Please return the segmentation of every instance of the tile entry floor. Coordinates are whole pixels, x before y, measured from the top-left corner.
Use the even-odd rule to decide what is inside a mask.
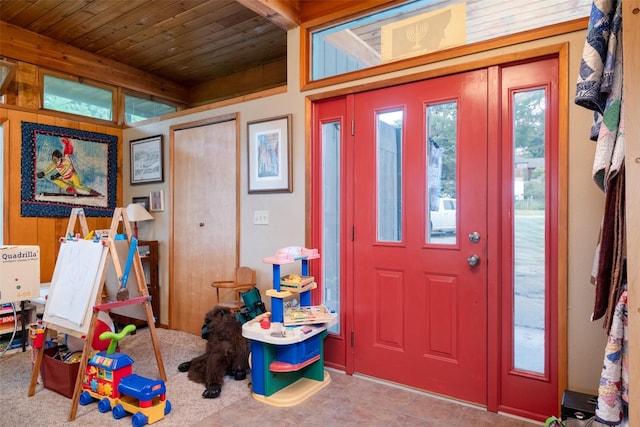
[[[483,409],[432,396],[405,388],[397,387],[358,376],[348,376],[341,372],[328,369],[332,381],[324,388],[298,405],[284,408],[275,407],[258,401],[249,396],[223,409],[216,414],[197,423],[195,427],[224,426],[248,426],[259,427],[282,426],[300,427],[333,426],[347,427],[351,426],[454,427],[531,427],[543,425],[543,423],[537,423],[488,412]]]

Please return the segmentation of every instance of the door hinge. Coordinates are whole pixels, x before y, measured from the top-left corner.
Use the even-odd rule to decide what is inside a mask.
[[[355,341],[354,335],[355,335],[353,330],[352,332],[351,330],[350,342],[352,349],[354,346],[354,339]]]
[[[353,119],[351,122],[351,136],[354,136],[355,134],[355,122]]]
[[[351,235],[351,240],[354,241],[355,237],[355,226],[352,226]]]

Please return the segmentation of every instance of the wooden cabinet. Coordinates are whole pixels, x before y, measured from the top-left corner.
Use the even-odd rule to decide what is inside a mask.
[[[154,316],[156,320],[154,325],[159,328],[160,320],[160,293],[159,282],[158,259],[158,241],[138,241],[138,248],[147,284],[148,291],[151,298],[151,303]]]
[[[155,320],[155,326],[159,328],[160,320],[160,293],[159,282],[158,259],[158,241],[148,241],[138,240],[138,249],[148,291],[151,298],[151,304]],[[130,323],[138,326],[147,325],[146,320],[133,319],[124,315],[111,314],[118,326],[125,325]]]

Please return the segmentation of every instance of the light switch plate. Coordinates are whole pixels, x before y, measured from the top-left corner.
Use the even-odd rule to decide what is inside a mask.
[[[269,223],[269,211],[265,210],[256,210],[258,211],[254,211],[254,224],[257,225],[268,225]]]

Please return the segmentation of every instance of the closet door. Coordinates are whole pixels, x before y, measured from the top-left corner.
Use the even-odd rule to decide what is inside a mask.
[[[215,292],[211,285],[211,281],[232,279],[237,265],[238,229],[237,189],[238,183],[238,153],[236,120],[204,124],[198,123],[172,129],[172,169],[171,173],[172,217],[171,241],[169,323],[170,328],[200,335],[204,314],[217,304]]]

